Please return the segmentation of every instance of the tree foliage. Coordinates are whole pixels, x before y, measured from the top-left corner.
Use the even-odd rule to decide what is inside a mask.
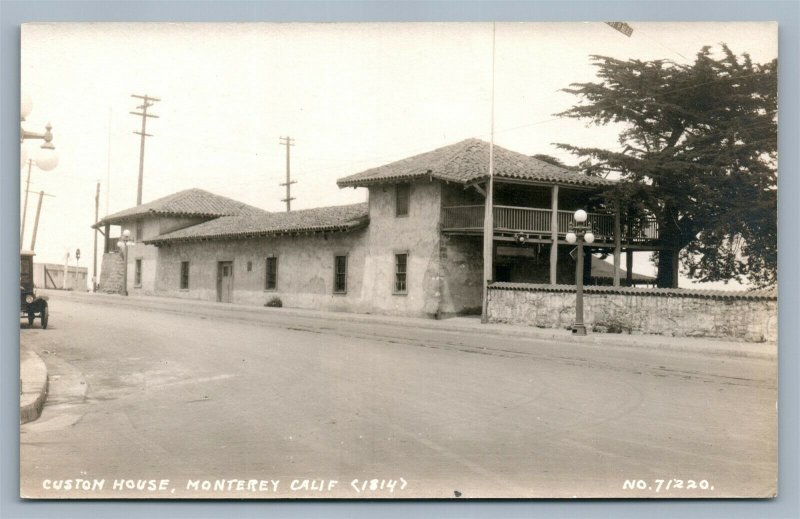
[[[550,155],[544,154],[536,154],[531,156],[531,157],[546,163],[557,166],[567,169],[572,169],[572,167],[564,164],[559,158]]]
[[[670,247],[659,254],[659,286],[677,282],[666,271],[677,271],[678,256],[689,276],[700,281],[747,279],[760,287],[776,283],[777,267],[777,59],[765,64],[754,64],[749,55],[736,56],[724,43],[716,54],[708,46],[700,50],[691,66],[665,60],[645,61],[592,56],[599,82],[573,84],[564,90],[581,98],[577,104],[559,116],[581,119],[597,125],[622,124],[618,150],[557,145],[583,158],[587,175],[618,175],[622,181],[605,195],[610,199],[623,200],[629,210],[647,211],[658,219],[661,239]]]

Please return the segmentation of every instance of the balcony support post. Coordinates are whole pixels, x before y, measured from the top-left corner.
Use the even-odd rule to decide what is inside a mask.
[[[557,271],[558,249],[558,204],[559,186],[553,184],[551,196],[551,221],[550,225],[551,229],[551,238],[552,242],[550,254],[550,284],[553,285],[557,284]]]
[[[614,227],[613,231],[614,235],[614,264],[613,287],[620,287],[620,270],[621,248],[621,232],[620,211],[619,202],[615,203],[614,223]]]

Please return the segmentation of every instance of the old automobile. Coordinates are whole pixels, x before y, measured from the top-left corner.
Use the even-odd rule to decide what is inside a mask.
[[[34,253],[29,251],[21,251],[20,256],[20,318],[27,318],[29,326],[33,326],[36,317],[39,317],[41,326],[44,330],[48,327],[49,313],[47,296],[37,296],[35,292],[33,270],[33,259]]]

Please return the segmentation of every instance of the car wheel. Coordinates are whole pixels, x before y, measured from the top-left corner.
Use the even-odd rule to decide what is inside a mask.
[[[35,315],[33,311],[29,311],[27,315],[27,319],[28,321],[29,327],[33,327],[34,322],[35,318]]]
[[[42,310],[40,315],[41,325],[42,329],[46,329],[48,325],[49,315],[49,313],[48,306],[44,306]]]

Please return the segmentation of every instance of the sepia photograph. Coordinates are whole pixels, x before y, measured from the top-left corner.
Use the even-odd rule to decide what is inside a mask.
[[[774,22],[486,22],[326,23],[24,23],[21,28],[20,91],[20,370],[19,485],[22,499],[374,499],[774,498],[778,491],[778,193],[778,24]]]

